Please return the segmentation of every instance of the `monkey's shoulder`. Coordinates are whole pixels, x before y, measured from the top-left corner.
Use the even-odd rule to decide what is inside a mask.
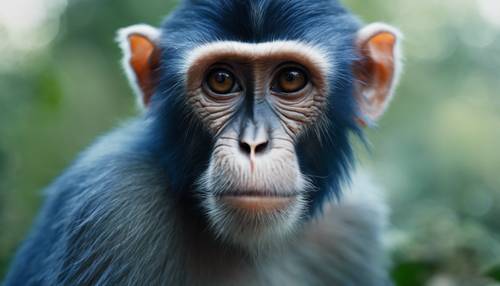
[[[113,216],[122,211],[126,213],[125,209],[145,205],[149,207],[156,202],[160,204],[164,204],[162,193],[166,193],[167,181],[165,174],[150,154],[146,150],[136,147],[143,134],[145,121],[140,120],[133,120],[99,138],[88,148],[81,153],[71,166],[66,169],[46,190],[48,204],[55,200],[64,200],[68,213],[79,211],[93,214],[100,211],[113,212]],[[116,217],[120,220],[125,217]]]
[[[170,231],[173,227],[170,222],[169,214],[171,202],[167,196],[167,189],[166,177],[146,152],[134,148],[135,142],[141,135],[141,122],[133,121],[103,136],[83,152],[46,190],[46,200],[33,234],[32,242],[45,241],[47,250],[37,250],[36,255],[42,253],[40,260],[49,261],[52,268],[42,273],[49,285],[137,285],[141,281],[150,281],[154,285],[160,285],[162,281],[170,281],[168,277],[164,277],[162,273],[155,273],[154,265],[163,265],[176,251],[170,247]],[[53,241],[46,241],[43,236],[51,236]],[[32,252],[35,247],[26,247]],[[161,248],[153,247],[162,244]],[[129,262],[132,257],[135,263]],[[161,257],[161,262],[156,261]]]

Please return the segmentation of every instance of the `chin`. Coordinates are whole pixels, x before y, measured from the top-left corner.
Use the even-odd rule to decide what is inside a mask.
[[[248,194],[242,192],[238,196],[233,194],[218,196],[212,195],[206,196],[207,216],[210,227],[216,237],[232,244],[246,249],[252,252],[257,251],[280,244],[293,236],[294,231],[298,228],[303,217],[305,206],[305,202],[301,194],[293,195],[281,196],[273,195],[261,195],[256,192],[252,192]]]
[[[289,169],[288,175],[281,175],[282,180],[273,180],[276,176],[271,177],[255,172],[246,176],[245,180],[241,180],[241,172],[236,173],[227,173],[211,166],[205,173],[199,186],[204,186],[198,190],[200,194],[209,228],[216,238],[246,250],[254,254],[268,248],[282,245],[294,236],[294,232],[299,228],[306,213],[307,206],[305,194],[311,184],[298,172],[298,166]],[[225,184],[219,180],[223,179]]]

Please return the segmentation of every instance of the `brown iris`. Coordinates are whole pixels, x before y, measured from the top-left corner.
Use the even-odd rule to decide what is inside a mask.
[[[208,74],[206,82],[211,91],[218,94],[226,94],[232,92],[235,86],[235,79],[232,73],[225,69],[215,69]]]
[[[290,68],[285,68],[278,73],[273,89],[278,92],[291,93],[299,91],[305,87],[307,83],[307,75],[302,69],[294,67],[288,67]]]

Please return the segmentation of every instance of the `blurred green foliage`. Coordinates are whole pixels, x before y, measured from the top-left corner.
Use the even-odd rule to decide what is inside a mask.
[[[414,286],[418,286],[425,285],[425,283],[433,274],[436,270],[436,266],[434,264],[425,262],[402,262],[394,266],[393,271],[393,277],[395,285]]]
[[[492,285],[499,280],[500,244],[500,84],[500,20],[498,0],[432,0],[410,1],[384,0],[345,0],[346,5],[368,22],[382,20],[400,27],[406,36],[404,47],[406,59],[403,79],[390,109],[376,129],[367,132],[373,146],[371,153],[359,148],[361,165],[374,173],[377,182],[387,189],[392,209],[392,225],[386,239],[394,258],[393,276],[398,285]],[[26,234],[40,205],[43,188],[69,164],[76,154],[98,136],[135,113],[133,97],[119,66],[120,52],[113,40],[117,28],[140,22],[158,25],[165,14],[175,6],[175,1],[155,0],[144,2],[132,0],[22,0],[11,5],[14,10],[23,3],[37,3],[38,20],[28,32],[22,22],[17,23],[23,36],[16,38],[16,26],[10,23],[6,13],[0,13],[0,39],[11,39],[0,44],[4,51],[0,60],[0,278],[4,274],[15,249]],[[24,21],[35,14],[26,13]],[[46,8],[44,18],[39,15]]]
[[[500,282],[500,265],[498,265],[490,269],[486,272],[486,276],[491,278],[498,282]]]

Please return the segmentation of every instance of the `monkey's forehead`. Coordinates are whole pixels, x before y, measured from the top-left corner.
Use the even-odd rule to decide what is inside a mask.
[[[288,61],[297,62],[304,65],[309,68],[317,69],[322,75],[327,75],[331,71],[332,62],[328,53],[318,45],[292,40],[285,41],[275,41],[259,43],[249,43],[233,41],[217,41],[200,45],[186,52],[183,71],[188,72],[190,68],[204,66],[208,64],[226,60],[238,60],[250,63],[260,61],[264,62],[269,61]]]

